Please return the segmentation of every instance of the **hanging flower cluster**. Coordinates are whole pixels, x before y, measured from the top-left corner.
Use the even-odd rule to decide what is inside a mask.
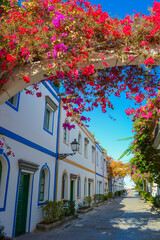
[[[129,114],[133,114],[133,124],[134,140],[132,143],[132,152],[134,155],[130,162],[131,174],[132,177],[135,182],[138,182],[143,180],[154,181],[159,184],[160,184],[160,158],[159,151],[153,147],[153,143],[155,135],[155,131],[158,124],[159,124],[158,117],[160,113],[160,95],[157,95],[157,97],[153,99],[148,99],[147,104],[144,106],[136,110],[132,110]]]
[[[105,56],[114,49],[118,58],[127,64],[128,61],[133,62],[140,56],[144,60],[144,64],[149,67],[159,61],[159,51],[154,52],[150,50],[156,48],[160,40],[160,3],[155,1],[151,12],[148,16],[137,13],[132,16],[127,15],[124,19],[120,20],[110,17],[107,12],[103,12],[101,6],[92,6],[87,0],[70,0],[66,2],[59,0],[30,0],[23,2],[20,7],[17,0],[4,0],[5,4],[0,5],[1,20],[0,31],[0,88],[2,89],[7,82],[12,80],[12,76],[15,68],[23,66],[27,64],[39,61],[46,61],[46,70],[48,78],[53,81],[56,85],[63,84],[66,89],[66,101],[74,102],[75,100],[83,97],[83,104],[78,105],[74,104],[74,106],[80,114],[85,110],[89,111],[101,104],[102,111],[105,112],[107,107],[113,108],[109,98],[112,93],[119,97],[122,91],[126,91],[127,98],[135,98],[136,103],[141,103],[145,98],[145,94],[140,90],[142,86],[147,92],[147,86],[150,86],[149,93],[153,95],[159,81],[152,75],[150,80],[145,79],[145,84],[142,84],[144,81],[143,77],[137,77],[140,71],[147,73],[146,69],[141,70],[136,67],[133,75],[133,67],[129,68],[116,68],[105,70],[97,70],[91,58],[101,59],[104,66],[108,67],[109,64],[105,61]],[[22,79],[27,83],[31,82],[29,76],[24,75],[22,70]],[[73,114],[78,113],[73,110]]]

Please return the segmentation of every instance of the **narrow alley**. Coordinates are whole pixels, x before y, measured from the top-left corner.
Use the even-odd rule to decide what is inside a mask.
[[[52,239],[61,240],[101,240],[105,239],[112,240],[152,240],[156,240],[160,239],[160,215],[150,209],[150,208],[147,204],[142,202],[139,198],[134,195],[134,192],[130,191],[132,192],[127,196],[117,198],[113,199],[109,202],[100,207],[94,208],[94,210],[87,214],[83,215],[79,215],[77,219],[65,224],[59,228],[46,233],[37,232],[35,233],[30,233],[17,238],[17,240],[39,240],[37,239],[46,240]]]

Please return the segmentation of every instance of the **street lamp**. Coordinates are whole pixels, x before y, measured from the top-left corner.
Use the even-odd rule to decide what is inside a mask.
[[[66,157],[71,155],[71,156],[75,155],[78,150],[78,146],[81,145],[76,141],[78,140],[74,139],[75,140],[70,143],[71,144],[71,148],[73,152],[74,153],[66,153],[58,154],[58,158],[61,160],[65,159]]]

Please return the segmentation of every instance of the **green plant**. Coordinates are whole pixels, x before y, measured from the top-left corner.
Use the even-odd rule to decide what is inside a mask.
[[[91,206],[92,201],[92,197],[88,197],[86,198],[88,206]]]
[[[156,197],[152,197],[152,203],[154,206],[159,208],[160,206],[160,196],[154,196]]]
[[[57,202],[50,201],[46,201],[45,204],[46,205],[41,206],[42,208],[42,213],[43,219],[45,223],[50,223],[55,221],[57,217]]]
[[[112,198],[113,197],[113,193],[111,192],[109,192],[108,195],[108,199]]]
[[[114,197],[118,197],[118,192],[117,190],[114,194]]]
[[[66,203],[59,201],[58,202],[52,201],[47,201],[46,200],[45,205],[42,206],[42,214],[44,222],[48,224],[49,223],[51,223],[59,219],[61,220],[65,217],[64,216],[72,215],[71,214],[70,212],[71,212],[69,204],[67,206]]]
[[[74,217],[75,213],[75,201],[71,201],[70,199],[69,204],[69,208],[71,215],[73,215]]]
[[[84,207],[83,202],[79,202],[78,204],[78,208],[81,209],[85,208]]]
[[[5,238],[6,234],[4,232],[4,226],[0,226],[0,240],[6,240],[6,236]]]
[[[67,200],[66,200],[63,202],[64,206],[64,215],[67,216],[75,215],[75,201]]]

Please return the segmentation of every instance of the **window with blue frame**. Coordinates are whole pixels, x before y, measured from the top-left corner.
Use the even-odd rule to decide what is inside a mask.
[[[54,117],[54,114],[58,107],[47,95],[45,99],[46,100],[45,109],[44,124],[44,131],[45,129],[48,133],[53,134]]]
[[[43,169],[41,173],[40,186],[39,197],[39,201],[42,202],[44,201],[44,197],[45,185],[45,172]]]
[[[8,105],[15,110],[18,111],[19,107],[19,105],[20,93],[19,93],[15,95],[9,99],[6,103]]]

